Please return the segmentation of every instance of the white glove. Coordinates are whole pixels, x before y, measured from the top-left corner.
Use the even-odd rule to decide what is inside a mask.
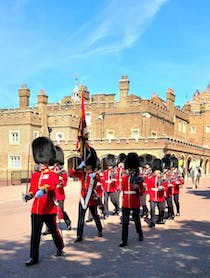
[[[38,198],[42,197],[45,193],[44,191],[40,189],[40,190],[37,191],[35,195],[36,198]]]
[[[81,169],[86,166],[85,161],[82,161],[78,167],[77,168],[77,169]]]
[[[96,177],[96,173],[91,173],[89,174],[90,178],[94,179]]]

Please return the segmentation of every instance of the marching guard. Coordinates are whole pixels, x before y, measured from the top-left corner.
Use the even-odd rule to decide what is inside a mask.
[[[143,234],[141,226],[140,213],[140,194],[141,184],[143,181],[139,176],[139,156],[135,153],[129,153],[125,160],[125,168],[129,171],[122,176],[122,188],[121,186],[122,194],[122,239],[118,247],[123,247],[127,245],[128,239],[128,229],[131,210],[132,212],[133,218],[135,225],[136,231],[138,235],[138,240],[143,242]]]
[[[165,222],[164,218],[165,200],[164,192],[165,188],[162,184],[162,164],[160,159],[154,159],[152,162],[152,171],[153,173],[151,177],[146,179],[145,182],[147,185],[148,190],[149,194],[150,210],[151,223],[150,221],[149,227],[155,227],[155,224],[164,224]],[[156,222],[155,215],[155,209],[157,205],[159,213],[158,218]]]
[[[64,245],[63,240],[57,226],[56,221],[57,208],[54,202],[55,194],[55,190],[57,185],[59,181],[59,176],[49,167],[54,165],[56,157],[56,152],[55,147],[50,139],[46,137],[37,137],[32,143],[32,148],[34,161],[39,165],[39,171],[35,171],[32,175],[29,190],[27,194],[25,194],[24,198],[26,202],[34,198],[31,211],[31,231],[30,254],[30,258],[25,262],[26,266],[30,266],[39,263],[39,249],[41,234],[41,232],[44,222],[51,232],[53,240],[57,248],[56,256],[63,256],[63,251]]]
[[[118,195],[117,191],[118,189],[117,177],[117,173],[115,169],[116,164],[116,160],[114,155],[110,154],[108,154],[105,160],[108,168],[104,171],[103,180],[102,178],[103,183],[104,197],[104,204],[105,214],[105,218],[109,216],[109,208],[108,204],[109,202],[109,197],[114,207],[113,215],[117,215],[119,214],[119,210]]]
[[[73,176],[79,178],[81,182],[81,191],[80,198],[78,215],[77,232],[77,237],[74,242],[76,243],[82,241],[83,239],[84,224],[85,216],[88,207],[94,220],[95,221],[99,237],[102,237],[102,226],[100,218],[97,211],[98,202],[98,198],[96,190],[98,179],[98,175],[95,171],[97,164],[97,155],[93,147],[88,147],[87,151],[87,159],[83,164],[85,168],[79,169],[70,169],[70,176]]]

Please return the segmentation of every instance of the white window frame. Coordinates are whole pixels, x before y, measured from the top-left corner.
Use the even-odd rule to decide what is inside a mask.
[[[9,155],[8,158],[8,169],[14,169],[18,170],[16,169],[21,169],[21,156],[19,155]]]
[[[12,130],[14,131],[9,131],[9,144],[11,144],[15,145],[20,144],[20,132],[16,130]]]
[[[205,131],[206,133],[210,133],[210,125],[206,125],[205,127]]]
[[[192,127],[191,125],[190,133],[192,134],[196,134],[196,126],[194,124]]]
[[[115,134],[114,130],[107,130],[107,137],[109,141],[109,142],[115,138]],[[111,135],[111,136],[110,137],[110,135]]]
[[[86,112],[86,113],[85,117],[87,126],[91,125],[91,112]]]
[[[132,129],[131,132],[131,137],[135,139],[136,140],[140,139],[139,138],[139,129]],[[135,135],[135,133],[136,133],[136,134]]]

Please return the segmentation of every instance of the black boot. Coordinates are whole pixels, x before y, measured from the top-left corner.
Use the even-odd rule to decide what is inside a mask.
[[[121,241],[119,245],[119,247],[123,247],[127,246],[127,242]]]
[[[32,258],[29,258],[26,262],[25,260],[25,265],[28,266],[35,265],[33,264],[38,264],[39,260],[38,262],[38,259],[35,259],[31,257]]]

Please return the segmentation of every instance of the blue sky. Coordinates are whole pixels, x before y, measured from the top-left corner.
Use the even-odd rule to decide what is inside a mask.
[[[45,89],[49,102],[57,102],[65,96],[70,95],[75,85],[75,77],[78,76],[80,83],[86,85],[91,94],[100,93],[116,93],[117,101],[119,94],[119,80],[122,75],[127,75],[130,81],[130,92],[144,98],[150,98],[154,92],[164,99],[166,91],[170,86],[176,93],[176,105],[184,106],[186,99],[191,100],[196,89],[203,91],[210,82],[210,0],[204,0],[82,0],[59,0],[0,0],[0,41],[1,45],[0,58],[0,108],[13,108],[18,107],[18,90],[24,82],[31,91],[30,106],[35,105],[39,91]]]

